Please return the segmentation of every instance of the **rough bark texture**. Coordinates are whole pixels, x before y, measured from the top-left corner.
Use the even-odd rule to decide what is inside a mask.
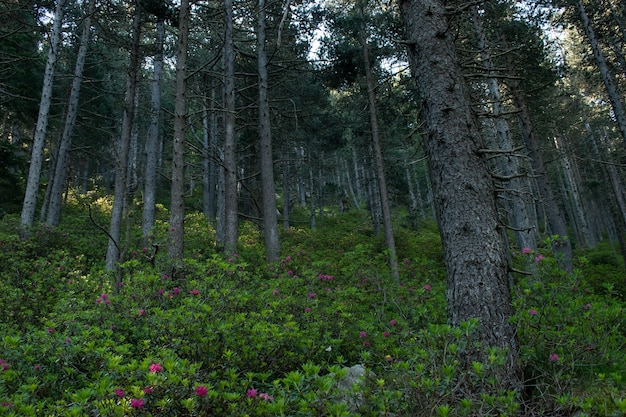
[[[224,0],[225,14],[224,61],[224,123],[225,129],[223,162],[224,172],[224,217],[223,222],[224,250],[226,254],[231,255],[237,251],[238,237],[238,206],[237,183],[237,173],[235,123],[235,86],[234,63],[233,22],[233,0]]]
[[[257,48],[259,95],[259,126],[260,152],[263,221],[266,261],[269,263],[278,261],[280,257],[280,244],[278,230],[275,183],[273,169],[272,138],[268,92],[268,60],[266,52],[265,31],[266,21],[265,0],[258,0]]]
[[[186,80],[187,76],[187,53],[190,13],[190,5],[188,0],[182,0],[180,7],[177,50],[175,107],[174,114],[174,127],[172,169],[170,220],[170,227],[168,252],[171,259],[175,262],[181,262],[183,258],[184,240],[184,216],[185,212],[184,199],[184,157],[187,114]]]
[[[52,99],[52,91],[60,41],[62,27],[64,0],[58,0],[56,5],[47,59],[38,116],[31,153],[31,159],[21,215],[20,232],[22,238],[27,238],[34,223],[35,214],[44,153],[44,147],[47,129],[49,111]]]
[[[91,19],[95,9],[95,0],[90,0],[86,11],[86,15],[83,21],[83,29],[81,35],[70,93],[63,134],[59,146],[53,178],[51,182],[50,197],[46,221],[49,226],[59,226],[64,186],[66,179],[67,167],[72,139],[78,108],[81,84],[82,84],[84,64],[88,49],[91,27]]]
[[[470,106],[470,97],[460,67],[444,5],[441,0],[401,0],[400,5],[408,37],[408,48],[412,74],[423,110],[423,117],[427,128],[424,138],[447,271],[447,307],[449,322],[455,326],[474,317],[480,321],[475,336],[483,347],[475,352],[468,352],[469,358],[485,359],[487,346],[502,348],[507,351],[505,366],[498,375],[498,388],[521,388],[522,382],[518,364],[519,346],[514,327],[510,321],[512,313],[506,246],[498,225],[493,182],[479,150],[482,146],[478,127]],[[473,389],[490,390],[494,388],[481,387]]]
[[[145,240],[151,235],[155,220],[155,210],[156,196],[158,143],[160,122],[161,100],[161,82],[163,70],[163,46],[165,31],[165,26],[164,21],[160,20],[156,25],[155,48],[156,52],[154,56],[153,65],[153,75],[151,89],[151,102],[150,121],[145,148],[146,159],[145,168],[144,189],[142,219],[142,233]]]

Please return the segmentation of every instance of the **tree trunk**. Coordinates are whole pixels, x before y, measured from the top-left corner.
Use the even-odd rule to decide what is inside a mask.
[[[65,4],[65,0],[57,0],[53,22],[52,31],[50,35],[50,44],[47,59],[40,102],[38,117],[33,142],[29,171],[21,215],[20,232],[21,237],[25,238],[29,237],[34,221],[44,154],[44,150],[48,121],[49,111],[52,99],[52,90],[54,81],[54,77],[60,44],[63,15],[63,9]]]
[[[184,253],[184,216],[185,212],[184,199],[184,157],[187,116],[186,80],[187,76],[187,53],[189,29],[190,11],[189,0],[182,0],[180,6],[177,53],[176,74],[176,84],[174,118],[174,130],[173,145],[171,191],[170,224],[168,254],[175,265],[179,265],[182,261]]]
[[[203,212],[208,219],[212,222],[216,219],[217,166],[216,162],[217,158],[216,154],[217,140],[217,113],[215,104],[216,96],[216,89],[214,79],[211,79],[210,88],[209,104],[206,103],[206,96],[203,105],[203,203]]]
[[[361,25],[360,32],[360,41],[362,48],[367,89],[368,106],[370,115],[370,121],[375,163],[378,182],[379,197],[386,245],[389,252],[389,264],[392,276],[396,283],[399,283],[399,274],[395,243],[393,232],[391,213],[384,169],[384,160],[381,147],[376,102],[374,81],[370,65],[370,55],[365,28]],[[361,16],[365,15],[361,6]]]
[[[479,324],[474,335],[482,347],[468,354],[468,367],[472,360],[487,361],[488,347],[504,348],[506,357],[504,367],[498,371],[494,385],[466,388],[494,393],[501,389],[520,389],[523,384],[519,361],[519,344],[511,318],[513,311],[511,304],[509,266],[507,262],[506,243],[499,229],[494,186],[486,162],[479,151],[482,147],[479,129],[471,108],[468,88],[460,67],[445,7],[442,0],[401,0],[400,6],[408,36],[409,54],[412,76],[421,101],[426,128],[424,138],[443,245],[447,274],[447,307],[449,322],[456,327],[469,319],[478,319]]]
[[[502,178],[501,201],[505,211],[502,217],[509,222],[519,248],[530,248],[536,251],[537,245],[535,238],[536,222],[532,221],[528,208],[530,203],[526,200],[526,196],[530,195],[526,182],[520,176],[521,172],[519,157],[515,152],[508,121],[504,118],[505,110],[498,80],[494,75],[495,67],[491,55],[491,51],[484,30],[478,6],[471,7],[472,19],[478,40],[482,65],[487,69],[488,73],[486,81],[489,94],[489,99],[497,141],[495,145],[502,152],[495,161],[498,171],[498,176]]]
[[[539,192],[548,227],[548,233],[552,236],[558,237],[552,242],[553,250],[559,261],[562,268],[568,271],[572,271],[573,267],[572,248],[569,238],[563,215],[557,204],[543,161],[543,158],[539,151],[539,144],[534,129],[528,105],[523,91],[519,87],[513,86],[512,93],[514,102],[519,111],[518,117],[522,136],[524,140],[526,149]],[[513,70],[509,67],[509,73],[514,74]]]
[[[233,0],[225,0],[224,4],[225,10],[225,15],[224,62],[224,121],[225,129],[223,166],[224,170],[224,250],[227,255],[236,254],[238,241],[238,206],[237,183],[237,175],[235,117],[235,89],[233,27]]]
[[[576,7],[595,59],[610,100],[618,129],[621,133],[622,138],[626,143],[626,112],[613,78],[601,49],[593,27],[587,14],[582,0],[576,0]]]
[[[121,259],[120,252],[121,244],[120,240],[123,218],[127,197],[127,186],[128,156],[131,138],[135,106],[135,99],[137,87],[137,72],[139,64],[139,54],[141,9],[136,5],[131,30],[132,35],[130,57],[127,79],[127,90],[125,96],[122,124],[119,141],[117,146],[116,163],[117,168],[115,177],[114,196],[109,232],[109,238],[106,257],[106,270],[115,271]]]
[[[272,147],[272,138],[268,92],[268,72],[267,68],[268,62],[266,51],[265,32],[266,21],[265,0],[258,0],[257,48],[259,96],[259,121],[260,155],[261,175],[263,222],[264,237],[266,253],[266,262],[271,263],[278,261],[280,257],[280,246],[278,230],[275,182],[274,177]]]
[[[68,165],[69,152],[79,104],[80,88],[82,83],[84,63],[87,53],[91,28],[91,19],[95,9],[95,0],[90,0],[87,8],[85,17],[83,21],[83,27],[70,93],[65,121],[64,129],[58,151],[54,174],[51,182],[50,197],[46,221],[49,226],[59,226],[60,214],[62,202],[62,198]]]
[[[161,83],[163,71],[163,48],[165,32],[165,25],[163,20],[159,20],[156,25],[155,50],[156,50],[153,61],[153,76],[151,86],[151,103],[150,120],[145,147],[146,154],[143,205],[142,220],[142,233],[145,241],[151,235],[155,220],[156,195],[157,183],[157,170],[159,146],[160,115],[161,111]]]

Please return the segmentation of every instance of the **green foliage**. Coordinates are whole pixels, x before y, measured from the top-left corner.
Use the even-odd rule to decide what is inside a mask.
[[[533,274],[519,278],[513,292],[528,392],[490,390],[502,369],[505,353],[491,348],[484,362],[467,362],[468,353],[477,347],[472,334],[478,323],[473,320],[455,328],[446,324],[444,271],[440,246],[434,225],[417,233],[400,230],[401,285],[391,285],[381,238],[373,234],[364,214],[355,212],[327,217],[319,229],[291,229],[283,233],[283,259],[274,265],[265,265],[259,231],[249,223],[241,226],[242,253],[227,259],[213,249],[213,231],[201,215],[191,214],[186,223],[188,248],[184,276],[167,276],[158,253],[156,261],[139,246],[122,266],[123,280],[119,284],[101,270],[101,259],[93,254],[105,247],[80,239],[90,225],[78,206],[65,219],[77,229],[38,229],[29,242],[17,239],[17,220],[8,215],[0,225],[0,258],[5,277],[0,283],[0,302],[11,313],[0,320],[0,415],[103,416],[149,415],[298,416],[376,416],[388,414],[419,416],[488,416],[515,415],[523,406],[530,410],[587,415],[619,415],[625,405],[624,306],[611,292],[592,290],[583,272],[591,262],[581,262],[581,270],[570,276],[558,270],[556,260],[533,253],[517,254],[516,263]],[[348,387],[345,382],[349,366],[363,364],[366,377]],[[165,224],[157,224],[152,242],[158,246],[166,234]],[[92,216],[103,216],[106,211],[93,211]]]

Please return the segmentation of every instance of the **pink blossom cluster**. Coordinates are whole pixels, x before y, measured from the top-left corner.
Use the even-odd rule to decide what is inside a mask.
[[[10,369],[10,368],[9,364],[5,361],[1,359],[0,360],[0,370],[6,371]]]
[[[320,279],[318,280],[323,280],[330,281],[334,280],[334,276],[330,275],[323,274],[319,274],[318,278]]]
[[[266,401],[273,401],[274,399],[275,398],[267,393],[261,393],[259,394],[257,389],[252,388],[247,390],[247,397],[250,398],[254,398],[258,396],[260,398]]]
[[[104,304],[110,304],[110,299],[109,299],[107,294],[106,293],[102,293],[101,295],[96,301],[97,304],[103,303]]]

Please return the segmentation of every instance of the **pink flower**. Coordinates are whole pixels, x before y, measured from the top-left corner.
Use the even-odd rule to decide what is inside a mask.
[[[392,326],[395,326],[397,323],[395,319],[393,319],[390,321],[390,325]]]
[[[42,365],[38,364],[37,364],[33,366],[33,369],[37,371],[41,370],[43,367]]]
[[[200,397],[204,397],[207,395],[208,391],[208,389],[204,386],[202,385],[198,385],[195,390],[195,394]]]
[[[290,256],[286,256],[284,260],[287,262],[291,261],[291,257]]]
[[[390,335],[391,334],[387,331],[384,331],[383,334],[384,337],[389,337]]]
[[[143,389],[144,394],[149,394],[153,392],[153,388],[149,386],[148,386]]]
[[[189,292],[192,295],[199,295],[200,293],[198,289],[194,289]]]
[[[125,395],[124,389],[118,388],[119,389],[114,389],[113,392],[115,395],[121,398],[123,398]]]
[[[53,332],[55,331],[54,327],[49,327],[47,331],[49,334],[55,333]]]
[[[139,309],[138,315],[139,314],[141,316],[145,315],[146,313],[145,309]]]
[[[176,287],[174,287],[172,291],[174,295],[175,294],[179,294],[180,292],[180,288]]]
[[[308,297],[312,299],[316,297],[316,294],[313,292],[312,292],[308,294]]]
[[[360,331],[359,333],[359,337],[361,338],[365,338],[367,335],[365,331]]]
[[[539,262],[543,260],[542,259],[545,257],[543,255],[539,254],[537,257],[536,255],[535,262]]]
[[[530,309],[528,312],[529,315],[532,316],[533,316],[537,315],[537,310],[533,309]]]
[[[279,293],[280,292],[276,289],[275,289],[272,291],[273,295],[278,295]]]
[[[293,271],[292,270],[288,270],[287,273],[289,275],[293,275]]]
[[[559,358],[558,354],[553,354],[555,353],[551,354],[550,353],[549,360],[552,362],[556,362],[560,359]]]
[[[430,291],[431,289],[431,288],[430,284],[427,284],[423,286],[423,289],[427,291]]]
[[[159,295],[163,295],[165,292],[165,290],[163,289],[159,289],[158,292]]]
[[[528,254],[532,252],[532,249],[529,247],[524,247],[523,249],[522,247],[522,251],[521,249],[522,254]]]
[[[168,279],[168,275],[167,274],[163,274],[161,278],[164,280],[167,280]]]
[[[145,404],[145,402],[143,398],[139,398],[141,399],[131,399],[130,404],[131,408],[138,409],[138,408],[142,408]]]
[[[252,388],[247,390],[247,396],[248,398],[252,398],[257,396],[258,390]]]
[[[161,364],[159,363],[152,363],[149,368],[150,372],[153,373],[158,373],[162,371],[163,369]]]
[[[259,397],[267,401],[273,401],[274,398],[268,394],[266,393],[263,393],[259,394]]]
[[[311,312],[311,308],[309,307],[307,307],[304,309],[305,313],[309,313]]]
[[[371,346],[371,343],[368,341],[364,341],[363,344],[364,347],[368,347]]]

